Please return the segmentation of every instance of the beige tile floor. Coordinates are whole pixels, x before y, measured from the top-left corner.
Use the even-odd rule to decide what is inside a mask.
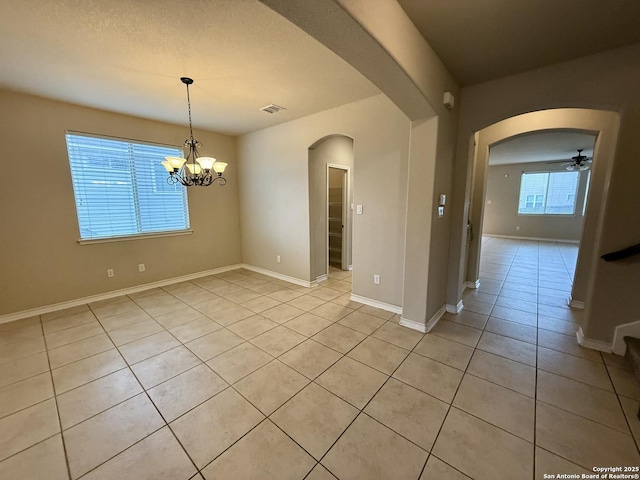
[[[158,289],[0,325],[0,479],[27,479],[325,479],[538,479],[546,473],[586,473],[594,466],[633,466],[639,464],[640,423],[635,415],[640,401],[640,387],[620,358],[580,348],[574,339],[581,313],[566,307],[577,252],[575,246],[484,238],[480,288],[464,293],[465,310],[458,315],[447,314],[428,336],[399,326],[396,315],[350,301],[351,274],[334,270],[320,288],[306,289],[243,269]]]

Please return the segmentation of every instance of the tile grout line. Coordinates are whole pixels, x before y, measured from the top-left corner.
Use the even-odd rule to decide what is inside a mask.
[[[66,443],[63,432],[58,403],[56,388],[53,377],[53,373],[51,367],[49,356],[49,351],[46,337],[44,334],[44,329],[42,323],[42,319],[39,315],[40,325],[44,340],[45,346],[45,350],[47,358],[47,363],[49,367],[49,371],[52,389],[53,391],[53,397],[55,405],[58,423],[60,438],[62,443],[65,460],[67,471],[68,478],[71,479],[72,478],[68,453]]]

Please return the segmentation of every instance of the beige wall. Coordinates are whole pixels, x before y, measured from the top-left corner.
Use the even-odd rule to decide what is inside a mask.
[[[240,238],[237,193],[235,138],[210,132],[196,131],[196,136],[203,144],[202,151],[230,164],[225,173],[228,183],[225,187],[189,188],[188,197],[192,235],[86,245],[77,244],[79,233],[65,140],[65,129],[181,146],[188,133],[187,127],[151,121],[0,90],[0,142],[3,146],[3,159],[6,167],[3,187],[0,191],[0,210],[2,214],[0,245],[0,315],[38,307],[241,262]],[[114,278],[106,278],[107,267],[115,270]],[[146,272],[138,273],[138,263],[145,263]]]
[[[326,245],[327,231],[327,164],[334,164],[349,167],[348,181],[352,184],[353,172],[353,139],[344,136],[334,135],[320,141],[309,149],[309,192],[311,268],[310,279],[315,279],[319,276],[326,274],[328,262]],[[348,209],[343,234],[347,236],[347,265],[352,265],[352,211]],[[352,203],[353,188],[349,184],[347,190],[349,197],[349,203]],[[342,173],[336,178],[342,179]],[[331,172],[336,172],[332,168]]]
[[[576,210],[574,215],[518,215],[521,175],[526,172],[567,171],[560,164],[535,163],[513,164],[489,166],[488,170],[484,209],[483,234],[566,240],[579,242],[581,236],[584,217],[582,213],[588,177],[588,171],[580,171],[579,182],[576,197]]]
[[[615,326],[639,319],[640,299],[637,294],[637,287],[640,283],[640,262],[608,263],[598,259],[601,254],[637,243],[640,236],[640,203],[634,200],[640,187],[640,152],[636,134],[640,129],[640,91],[637,87],[637,80],[640,76],[640,45],[634,45],[466,88],[462,90],[461,108],[456,166],[455,217],[452,234],[458,245],[452,245],[453,250],[450,263],[449,292],[458,288],[462,280],[458,273],[460,266],[461,241],[466,220],[465,209],[469,203],[469,194],[465,187],[471,175],[471,158],[469,152],[474,133],[500,120],[526,112],[559,107],[594,108],[618,112],[620,119],[619,135],[614,157],[609,159],[613,165],[606,195],[602,200],[603,217],[597,229],[598,241],[594,258],[598,258],[594,267],[588,303],[585,309],[585,334],[592,339],[611,341]],[[576,72],[589,72],[585,75],[576,75]]]
[[[238,145],[240,188],[240,204],[243,256],[245,263],[311,282],[310,253],[308,172],[308,148],[327,135],[345,135],[354,139],[354,203],[363,205],[364,215],[353,215],[353,293],[394,305],[402,305],[402,295],[407,169],[410,123],[406,116],[384,96],[380,95],[239,137]],[[381,285],[373,285],[373,274],[381,274]],[[276,263],[276,255],[281,255],[281,263]]]
[[[403,312],[409,312],[408,320],[425,324],[444,304],[446,295],[452,203],[447,207],[443,219],[434,216],[434,204],[439,194],[444,193],[451,199],[453,190],[453,168],[458,120],[459,90],[457,83],[399,5],[396,0],[376,0],[374,8],[370,0],[316,0],[312,2],[301,2],[297,0],[261,0],[304,30],[356,68],[373,83],[413,121],[412,127],[409,177],[417,179],[415,183],[408,185],[406,242],[404,286],[416,294],[404,295]],[[443,95],[447,90],[456,97],[456,107],[449,111],[442,105]],[[430,143],[415,137],[420,135],[430,138]],[[437,122],[427,124],[437,114]]]

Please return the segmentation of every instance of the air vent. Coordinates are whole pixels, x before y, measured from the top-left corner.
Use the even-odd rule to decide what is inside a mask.
[[[260,110],[271,114],[286,110],[286,108],[275,104],[271,104],[261,108]]]

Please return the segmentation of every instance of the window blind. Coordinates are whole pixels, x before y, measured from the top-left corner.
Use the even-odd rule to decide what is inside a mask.
[[[160,162],[167,156],[183,156],[181,148],[133,142],[128,140],[67,133],[66,139],[81,239],[96,239],[183,230],[189,229],[189,220],[186,188],[180,184],[168,185],[166,171]]]

